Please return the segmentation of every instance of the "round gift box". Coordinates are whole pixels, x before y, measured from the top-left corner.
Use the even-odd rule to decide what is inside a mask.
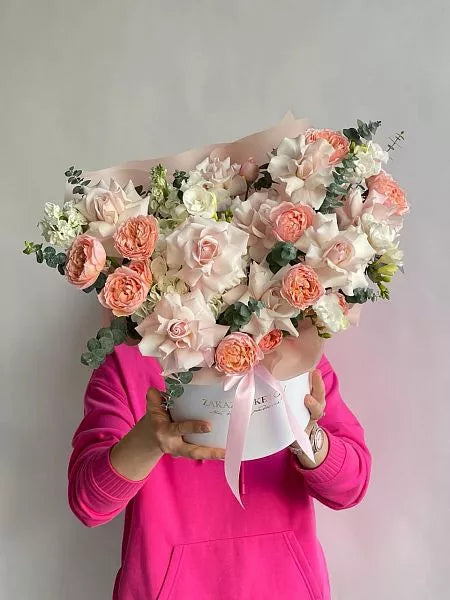
[[[208,420],[212,426],[212,431],[208,433],[184,435],[186,442],[212,447],[225,448],[231,411],[235,394],[236,387],[224,392],[222,383],[216,383],[212,385],[199,385],[193,384],[185,385],[183,395],[173,400],[173,405],[170,409],[171,416],[174,421],[192,420]],[[279,393],[255,375],[255,396],[244,451],[243,460],[257,459],[276,453],[291,444],[295,439],[289,424],[285,405]],[[300,426],[305,430],[311,415],[304,404],[305,394],[309,393],[309,374],[305,373],[290,379],[280,382],[284,390],[285,398]]]

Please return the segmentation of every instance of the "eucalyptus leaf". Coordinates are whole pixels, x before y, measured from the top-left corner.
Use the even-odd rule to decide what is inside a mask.
[[[112,337],[110,338],[105,336],[99,339],[99,341],[102,349],[108,354],[112,352],[114,348],[114,341]]]
[[[91,351],[100,347],[100,342],[99,340],[95,338],[92,338],[88,340],[87,345],[88,350]]]
[[[193,373],[188,371],[187,372],[183,372],[177,373],[178,378],[181,382],[183,384],[188,384],[192,381],[193,377]]]
[[[97,336],[97,338],[100,339],[103,337],[107,337],[111,339],[113,339],[113,333],[110,328],[102,328],[98,331]]]
[[[112,333],[113,339],[115,345],[118,345],[124,342],[126,338],[126,333],[120,329],[111,329]]]

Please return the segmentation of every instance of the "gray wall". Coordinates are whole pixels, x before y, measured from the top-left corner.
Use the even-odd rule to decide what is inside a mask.
[[[448,339],[448,225],[450,215],[448,185],[449,108],[449,4],[443,0],[413,1],[252,2],[248,0],[209,1],[37,1],[2,0],[0,7],[0,39],[2,124],[1,149],[2,257],[0,452],[0,597],[5,599],[62,600],[101,600],[109,598],[119,558],[121,521],[90,531],[73,519],[66,505],[66,468],[71,436],[81,416],[83,390],[90,372],[78,362],[85,340],[96,329],[99,317],[94,301],[64,285],[50,269],[21,254],[23,239],[39,239],[35,226],[45,201],[62,201],[65,168],[71,164],[90,170],[237,137],[276,123],[288,108],[318,125],[342,128],[358,118],[383,120],[382,140],[402,127],[409,133],[406,147],[394,155],[391,170],[408,189],[413,212],[406,221],[403,239],[406,275],[396,278],[390,304],[365,306],[360,327],[330,342],[327,352],[339,374],[344,398],[363,421],[374,457],[372,485],[363,505],[343,513],[318,508],[320,534],[327,553],[336,600],[433,599],[444,597],[450,583],[446,532],[449,526],[448,433],[449,408]]]

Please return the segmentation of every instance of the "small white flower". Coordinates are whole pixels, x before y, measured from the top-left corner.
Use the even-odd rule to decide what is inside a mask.
[[[87,224],[87,219],[75,208],[73,200],[64,203],[62,208],[58,205],[51,203],[45,203],[44,211],[46,218],[42,219],[38,224],[45,240],[52,245],[66,249],[70,246],[76,237],[83,232],[83,226]]]
[[[379,254],[392,247],[399,234],[399,228],[391,224],[387,221],[377,221],[372,214],[366,211],[361,217],[361,223],[363,231],[366,233],[370,244]]]
[[[337,294],[333,293],[328,294],[324,294],[312,307],[316,313],[320,322],[317,324],[321,325],[327,329],[329,333],[337,333],[348,328],[349,324],[349,319],[344,313],[342,308],[339,302]]]
[[[357,158],[354,169],[355,171],[355,179],[363,180],[378,174],[381,170],[382,164],[387,162],[389,157],[388,153],[382,149],[382,147],[378,144],[370,141],[365,146],[357,146],[354,152]]]
[[[200,183],[188,188],[183,194],[183,202],[189,214],[195,216],[199,216],[205,218],[212,218],[216,215],[217,209],[217,199],[215,193],[207,189]]]

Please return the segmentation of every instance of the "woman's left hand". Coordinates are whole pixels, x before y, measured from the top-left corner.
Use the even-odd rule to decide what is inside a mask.
[[[309,423],[305,431],[309,433],[316,422],[325,415],[326,400],[325,397],[325,386],[319,369],[316,369],[310,372],[310,394],[306,394],[304,401],[305,405],[309,411],[311,416]]]

